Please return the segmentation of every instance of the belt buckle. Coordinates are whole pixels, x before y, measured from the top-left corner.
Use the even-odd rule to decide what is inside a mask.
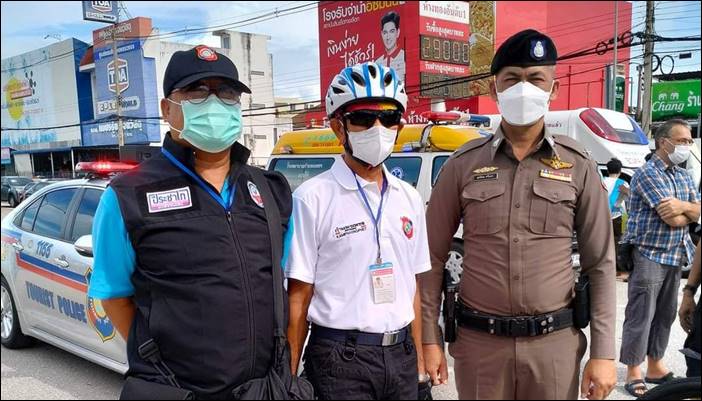
[[[551,333],[555,331],[554,320],[553,316],[550,314],[539,319],[537,324],[538,324],[537,328],[538,334],[544,335]]]
[[[509,332],[510,336],[524,336],[529,334],[528,319],[524,318],[510,319]]]
[[[382,345],[383,346],[391,346],[397,344],[399,340],[401,331],[394,331],[392,332],[387,332],[383,334]]]

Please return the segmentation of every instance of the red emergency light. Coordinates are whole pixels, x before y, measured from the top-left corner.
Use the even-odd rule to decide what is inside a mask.
[[[461,113],[451,112],[443,112],[427,111],[429,112],[424,112],[419,115],[424,118],[434,123],[441,122],[453,122],[459,120],[463,116]]]
[[[134,164],[123,162],[81,162],[76,165],[76,172],[93,173],[99,175],[106,175],[128,171],[137,166]]]

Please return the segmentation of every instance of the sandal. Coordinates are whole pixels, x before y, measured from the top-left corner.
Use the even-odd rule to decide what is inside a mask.
[[[673,372],[670,372],[664,376],[660,378],[654,379],[646,377],[645,380],[647,383],[659,385],[664,384],[671,381],[675,379]]]
[[[639,398],[645,395],[648,390],[644,380],[634,380],[630,382],[625,384],[625,389],[630,395],[634,397]]]

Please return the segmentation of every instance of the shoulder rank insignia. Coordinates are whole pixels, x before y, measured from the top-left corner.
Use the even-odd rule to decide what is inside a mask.
[[[571,174],[562,173],[558,172],[554,172],[547,169],[544,169],[540,170],[540,177],[553,180],[565,182],[572,182],[572,178]]]
[[[498,170],[498,167],[483,167],[473,171],[473,173],[478,174],[484,174],[493,172]]]
[[[541,162],[550,167],[556,170],[565,169],[569,169],[573,167],[572,163],[562,161],[558,156],[555,156],[551,158],[543,158],[542,157]]]

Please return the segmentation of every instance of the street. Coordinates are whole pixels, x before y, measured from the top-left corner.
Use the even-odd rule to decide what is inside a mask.
[[[1,353],[2,383],[0,398],[5,399],[118,399],[123,380],[118,374],[84,360],[67,352],[46,344],[41,343],[33,348],[20,350],[10,350],[3,348]],[[676,321],[674,325],[667,353],[665,359],[667,366],[678,376],[685,376],[686,367],[684,359],[678,350],[682,348],[686,336]],[[621,345],[621,328],[623,323],[627,297],[627,284],[617,281],[617,347]],[[453,361],[449,360],[449,369],[451,376],[449,385],[433,388],[434,399],[458,399],[453,373]],[[623,389],[626,372],[624,365],[618,364],[618,385],[608,399],[633,399]],[[12,210],[3,204],[2,216],[3,218]]]

